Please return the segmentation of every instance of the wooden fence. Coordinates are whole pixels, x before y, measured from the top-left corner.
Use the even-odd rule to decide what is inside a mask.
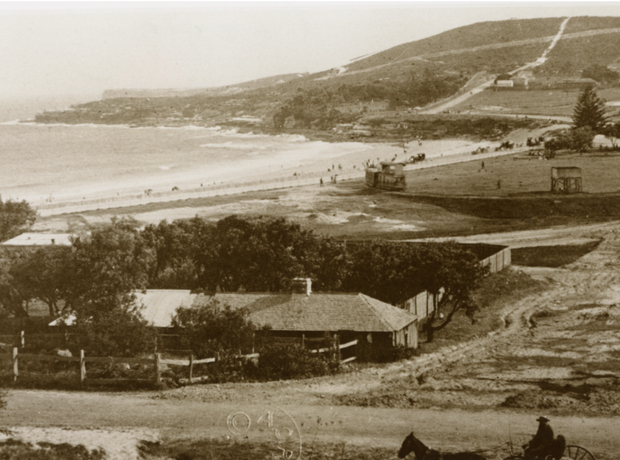
[[[180,383],[191,383],[203,381],[209,377],[198,377],[197,379],[193,377],[193,366],[197,364],[203,364],[214,363],[214,369],[216,376],[219,372],[219,368],[218,363],[220,359],[218,352],[214,358],[208,358],[199,360],[195,360],[190,353],[187,360],[179,359],[161,359],[161,364],[181,366],[188,366],[188,379],[180,379]],[[340,344],[336,335],[336,347],[326,347],[322,348],[312,349],[309,352],[318,354],[327,353],[332,353],[332,356],[337,358],[341,364],[347,363],[356,360],[356,355],[343,360],[341,358],[341,350],[357,345],[358,340],[354,340],[344,344]],[[236,355],[238,359],[256,359],[260,357],[260,353],[243,354]],[[300,340],[295,338],[278,338],[278,341],[287,342],[295,342]],[[306,339],[302,335],[302,343],[308,341],[315,342],[324,341],[324,339]]]
[[[80,350],[80,356],[43,355],[19,353],[18,348],[13,348],[12,357],[13,378],[14,382],[18,381],[20,375],[19,368],[19,363],[28,361],[41,362],[70,362],[77,363],[79,367],[79,378],[80,384],[112,384],[127,383],[131,382],[136,383],[152,383],[157,384],[161,383],[161,355],[157,353],[151,358],[130,358],[108,357],[86,357],[84,351]],[[111,366],[115,364],[140,364],[151,365],[154,367],[153,378],[149,379],[108,379],[88,378],[86,363],[92,363],[107,364]]]
[[[180,379],[180,383],[192,383],[206,381],[209,377],[193,377],[194,366],[200,364],[213,364],[213,371],[216,377],[219,373],[219,365],[220,357],[218,352],[214,357],[196,360],[190,352],[187,359],[162,359],[160,353],[155,353],[152,358],[90,357],[85,356],[84,350],[80,350],[80,356],[43,355],[19,353],[19,349],[14,347],[10,358],[12,362],[13,376],[13,381],[17,382],[20,375],[19,368],[19,363],[28,361],[43,362],[69,362],[76,363],[79,367],[79,381],[81,385],[93,384],[100,385],[130,383],[152,383],[158,386],[162,381],[161,373],[163,365],[180,366],[188,367],[188,379]],[[153,377],[149,379],[138,379],[134,378],[112,379],[89,378],[87,372],[87,363],[107,364],[111,367],[116,364],[140,364],[153,366]],[[341,361],[341,350],[357,345],[358,341],[354,340],[344,344],[340,344],[336,335],[336,346],[313,349],[309,352],[318,354],[325,353],[332,353],[342,364],[356,360],[356,355]],[[256,359],[260,357],[259,353],[244,354],[237,355],[236,359]],[[317,341],[325,339],[306,339],[305,340]]]

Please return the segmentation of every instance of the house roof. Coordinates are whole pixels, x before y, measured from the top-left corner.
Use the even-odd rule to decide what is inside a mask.
[[[409,312],[359,293],[314,293],[309,296],[304,294],[237,293],[219,293],[213,296],[223,304],[235,309],[246,308],[250,319],[259,326],[269,325],[273,330],[300,331],[336,331],[343,330],[363,332],[390,332],[400,330],[417,320],[417,317]],[[197,296],[193,305],[200,306],[210,301],[212,296]]]
[[[190,290],[160,290],[155,289],[146,291],[146,293],[136,292],[136,304],[145,306],[141,311],[143,318],[151,325],[158,327],[170,327],[174,315],[178,307],[191,307],[194,299],[195,295],[190,294]]]
[[[71,246],[70,237],[73,235],[69,233],[24,233],[9,240],[5,241],[0,244],[4,246],[48,246],[52,245],[65,246]]]
[[[269,325],[273,330],[286,331],[320,331],[392,332],[400,330],[417,320],[416,316],[404,310],[360,293],[314,293],[310,295],[302,294],[244,293],[218,293],[214,296],[191,294],[189,290],[149,290],[144,293],[136,292],[137,304],[145,306],[140,312],[150,325],[158,327],[171,327],[172,319],[178,307],[201,307],[215,298],[223,305],[228,305],[233,309],[246,309],[252,322],[259,327]],[[67,324],[73,324],[75,316],[68,318]],[[56,321],[49,325],[55,325],[60,322]]]

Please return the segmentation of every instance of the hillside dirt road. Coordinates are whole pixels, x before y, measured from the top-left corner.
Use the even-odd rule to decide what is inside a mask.
[[[435,114],[440,113],[462,103],[477,94],[489,88],[494,82],[494,78],[485,82],[466,93],[445,101],[440,104],[419,112],[422,114]],[[555,46],[560,39],[570,18],[570,17],[563,21],[558,32],[550,44],[545,50],[542,56],[535,61],[526,64],[511,72],[513,75],[518,72],[542,65],[546,62],[548,54]]]

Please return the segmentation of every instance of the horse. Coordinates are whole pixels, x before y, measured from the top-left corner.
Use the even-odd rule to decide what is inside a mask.
[[[412,431],[404,440],[398,454],[398,458],[405,458],[409,453],[414,452],[416,460],[486,460],[486,458],[476,453],[472,452],[446,453],[441,453],[437,450],[431,449],[415,437],[414,433]]]

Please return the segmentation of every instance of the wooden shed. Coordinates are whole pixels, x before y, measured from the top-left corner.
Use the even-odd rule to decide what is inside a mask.
[[[575,167],[551,167],[551,193],[573,193],[582,192],[582,183],[581,168]]]

